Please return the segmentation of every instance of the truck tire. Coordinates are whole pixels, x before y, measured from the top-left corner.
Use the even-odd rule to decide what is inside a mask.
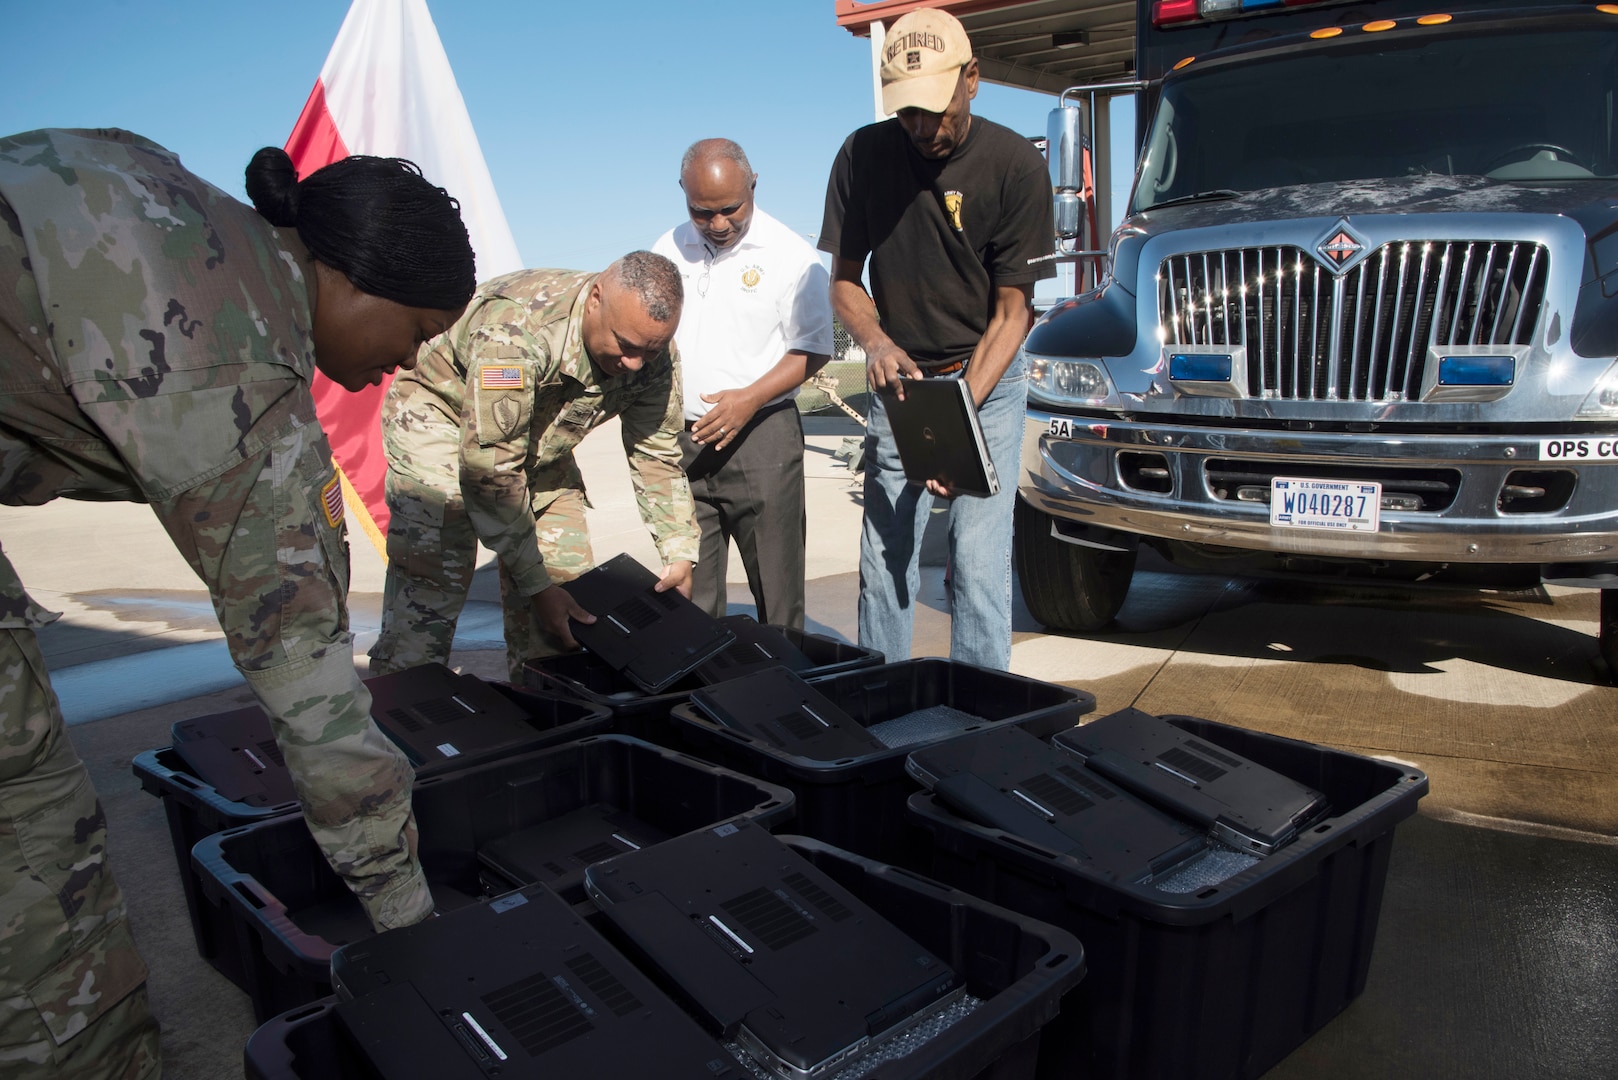
[[[1618,685],[1618,588],[1603,588],[1601,592],[1598,629],[1598,642],[1600,654],[1607,666],[1609,681]]]
[[[1138,551],[1116,552],[1062,542],[1051,535],[1051,517],[1018,498],[1015,510],[1014,551],[1022,594],[1029,611],[1038,622],[1054,630],[1089,632],[1102,628],[1114,619],[1126,599]]]

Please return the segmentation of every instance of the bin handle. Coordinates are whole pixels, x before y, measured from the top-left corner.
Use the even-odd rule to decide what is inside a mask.
[[[937,893],[947,899],[953,900],[958,891],[933,879],[902,867],[889,865],[888,872],[894,876],[902,876],[918,887],[928,889]]]
[[[274,909],[284,910],[284,907],[277,898],[258,882],[256,878],[249,876],[244,876],[231,883],[231,887],[240,894],[257,910]]]

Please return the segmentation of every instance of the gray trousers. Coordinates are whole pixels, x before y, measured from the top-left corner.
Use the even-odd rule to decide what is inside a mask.
[[[699,560],[693,570],[692,601],[716,618],[726,615],[726,582],[729,545],[733,538],[744,566],[759,622],[802,629],[804,621],[806,523],[803,468],[804,437],[796,405],[790,400],[782,405],[761,411],[723,452],[695,443],[687,430],[680,437],[682,464],[689,479],[701,535]]]

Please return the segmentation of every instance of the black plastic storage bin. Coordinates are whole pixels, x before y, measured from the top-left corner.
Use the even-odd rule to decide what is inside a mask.
[[[688,700],[691,691],[704,685],[695,675],[685,677],[660,694],[648,695],[591,653],[581,651],[528,661],[524,669],[524,685],[540,691],[568,695],[612,711],[614,719],[612,730],[676,749],[687,749],[681,729],[668,721],[671,708]],[[777,625],[771,627],[781,633],[814,663],[814,667],[799,674],[808,679],[882,664],[881,654],[828,636]]]
[[[190,856],[196,843],[212,834],[291,814],[301,822],[299,803],[292,801],[260,807],[224,798],[215,788],[196,777],[172,747],[141,752],[133,759],[132,769],[143,790],[158,797],[162,802],[198,954],[229,980],[247,989],[246,973],[236,945],[231,916],[222,903],[205,897]]]
[[[794,799],[786,790],[682,754],[621,735],[602,735],[416,782],[413,794],[421,860],[440,909],[475,902],[484,892],[479,875],[478,846],[595,803],[611,804],[672,835],[744,815],[773,830],[791,819]],[[360,904],[326,862],[300,817],[283,817],[204,838],[192,852],[205,898],[226,912],[245,970],[244,988],[251,995],[259,1021],[330,993],[329,958],[337,946],[373,933]],[[582,885],[570,899],[583,900]]]
[[[933,875],[977,895],[1071,931],[1084,943],[1091,974],[1067,1000],[1042,1041],[1040,1077],[1235,1080],[1262,1075],[1347,1006],[1365,987],[1396,824],[1412,815],[1429,786],[1425,774],[1414,768],[1199,719],[1171,716],[1167,720],[1209,743],[1230,750],[1324,793],[1332,806],[1330,814],[1285,847],[1225,881],[1189,894],[1169,894],[1143,884],[1120,884],[1087,873],[1073,860],[957,817],[925,793],[910,798],[907,814],[933,835]]]
[[[785,836],[789,845],[966,977],[968,992],[985,1000],[972,1013],[908,1055],[885,1064],[870,1075],[887,1080],[1026,1080],[1033,1076],[1043,1031],[1055,1015],[1060,999],[1085,976],[1083,947],[1069,933],[888,865],[868,860],[809,838]],[[245,1046],[245,1073],[252,1080],[376,1080],[333,1015],[334,997],[277,1016],[258,1029]],[[642,1080],[638,1078],[601,1077],[605,1080]]]
[[[852,852],[925,871],[928,865],[915,844],[926,837],[906,825],[903,801],[920,787],[905,773],[905,758],[918,744],[904,745],[858,757],[828,762],[787,754],[766,742],[715,724],[688,702],[672,708],[671,715],[695,753],[791,789],[797,798],[795,830]],[[928,657],[809,679],[811,685],[865,727],[935,706],[947,706],[984,719],[988,724],[1013,723],[1042,738],[1071,727],[1095,707],[1095,696],[1084,691],[947,659]]]
[[[234,983],[251,992],[246,960],[238,954],[231,916],[218,900],[203,895],[190,855],[197,842],[218,832],[301,812],[296,800],[265,806],[256,806],[224,797],[216,788],[197,777],[177,751],[170,747],[144,752],[133,758],[132,769],[144,790],[162,799],[198,954]],[[611,713],[569,696],[537,693],[499,681],[488,685],[529,712],[536,730],[533,742],[515,751],[523,753],[606,731]],[[487,756],[471,758],[436,770],[441,774],[476,765]]]

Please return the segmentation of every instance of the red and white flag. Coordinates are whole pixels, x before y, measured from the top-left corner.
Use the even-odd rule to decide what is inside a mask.
[[[408,158],[418,164],[426,177],[456,198],[471,238],[480,282],[523,267],[498,199],[468,113],[425,0],[354,0],[285,148],[301,177],[350,153]],[[351,507],[379,552],[384,552],[388,516],[384,499],[385,462],[380,421],[382,399],[391,376],[380,386],[349,394],[317,372],[312,385],[319,419],[331,443]]]

